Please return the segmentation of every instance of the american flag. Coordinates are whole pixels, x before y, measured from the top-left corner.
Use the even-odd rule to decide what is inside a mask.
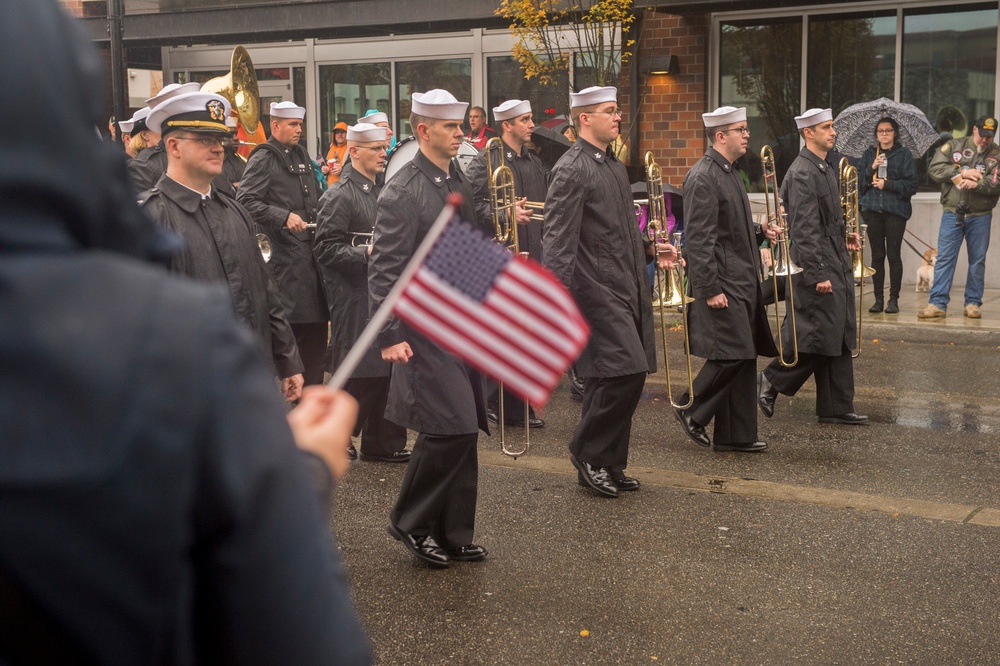
[[[544,405],[567,368],[579,356],[589,337],[589,327],[567,289],[546,269],[533,260],[516,258],[506,249],[454,215],[405,289],[392,310],[398,317],[445,349],[475,368],[503,383],[506,389],[539,407]]]

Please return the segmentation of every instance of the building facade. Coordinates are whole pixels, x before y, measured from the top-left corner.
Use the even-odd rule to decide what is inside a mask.
[[[638,52],[621,73],[622,99],[633,167],[638,167],[645,151],[652,151],[663,169],[664,180],[678,187],[690,166],[706,149],[700,113],[720,105],[747,106],[754,153],[766,142],[775,150],[780,177],[800,148],[792,117],[809,107],[832,107],[835,114],[851,104],[881,97],[913,104],[923,111],[943,137],[968,135],[977,116],[995,113],[998,90],[998,2],[963,2],[956,0],[886,0],[797,3],[788,0],[682,1],[647,4],[633,28]],[[123,0],[125,47],[147,63],[158,55],[164,82],[203,81],[226,72],[234,44],[246,45],[254,61],[264,102],[287,98],[308,108],[306,139],[311,153],[325,152],[335,122],[352,122],[371,107],[388,112],[399,135],[407,135],[410,94],[439,86],[488,109],[507,98],[531,98],[537,120],[555,120],[566,111],[568,88],[589,85],[588,71],[574,62],[567,80],[555,88],[525,79],[510,53],[515,40],[494,12],[499,0],[400,2],[396,0],[309,2],[301,0]],[[921,159],[921,191],[915,196],[909,238],[921,251],[921,242],[935,244],[940,206]],[[68,0],[101,45],[107,40],[105,0]],[[988,258],[987,286],[1000,288],[1000,251],[994,246]],[[750,191],[760,191],[759,171],[752,156],[744,167]],[[676,65],[668,74],[651,72],[648,63],[666,60]],[[911,280],[920,258],[905,251],[906,279]],[[964,267],[960,266],[955,279],[964,279]]]

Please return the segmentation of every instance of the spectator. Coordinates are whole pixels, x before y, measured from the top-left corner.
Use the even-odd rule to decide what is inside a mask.
[[[318,497],[311,479],[329,487],[330,474],[314,455],[297,452],[265,359],[250,331],[235,322],[226,291],[172,278],[150,260],[166,256],[173,245],[136,208],[120,152],[94,135],[104,100],[102,62],[75,23],[52,0],[0,3],[0,58],[6,63],[0,81],[15,103],[0,105],[0,124],[20,130],[0,134],[0,254],[0,309],[0,398],[6,406],[0,421],[0,584],[0,662],[13,663],[185,664],[189,663],[360,664],[370,661],[369,648],[351,606],[325,515],[328,496]],[[340,470],[355,408],[349,398],[320,389],[310,392],[290,419],[301,442]],[[65,164],[78,165],[73,178],[51,178]],[[42,62],[52,65],[45,78],[33,75]],[[24,114],[25,108],[46,109],[44,114]]]
[[[858,169],[860,205],[864,221],[867,225],[872,265],[875,271],[872,278],[875,298],[869,312],[878,313],[883,311],[885,263],[888,256],[890,284],[888,303],[884,309],[887,314],[899,313],[898,302],[902,277],[901,247],[907,221],[912,213],[910,199],[916,191],[918,182],[915,162],[909,150],[898,142],[899,130],[897,122],[892,117],[885,117],[878,122],[874,132],[876,143],[863,153]]]
[[[473,143],[477,150],[482,150],[490,138],[498,136],[496,131],[487,124],[487,118],[485,109],[477,106],[471,108],[469,112],[469,121],[470,131],[466,138],[469,141]]]
[[[338,122],[334,127],[331,145],[328,151],[326,167],[327,181],[328,186],[338,182],[347,158],[347,140],[346,140],[348,125],[344,122]]]
[[[946,142],[935,152],[928,168],[931,178],[942,185],[941,202],[944,210],[939,231],[937,260],[928,305],[917,314],[920,319],[942,318],[946,316],[958,254],[964,238],[967,246],[969,264],[964,296],[964,313],[967,318],[980,319],[985,273],[985,261],[989,243],[992,212],[1000,196],[1000,183],[998,177],[998,161],[1000,157],[1000,147],[993,143],[998,121],[994,117],[982,116],[974,124],[972,136]]]

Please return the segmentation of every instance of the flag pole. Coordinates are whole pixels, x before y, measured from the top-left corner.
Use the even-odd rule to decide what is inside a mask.
[[[359,337],[326,385],[331,390],[340,390],[366,354],[385,323],[389,318],[396,303],[409,282],[420,267],[436,241],[443,232],[449,221],[462,203],[461,194],[453,193],[448,196],[444,207],[413,255],[406,267],[376,313],[372,317]]]

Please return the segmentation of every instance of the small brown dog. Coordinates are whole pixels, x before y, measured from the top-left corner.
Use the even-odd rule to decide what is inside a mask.
[[[932,288],[934,280],[934,266],[936,262],[938,251],[934,248],[926,250],[923,254],[923,263],[917,270],[916,292],[927,292]]]

